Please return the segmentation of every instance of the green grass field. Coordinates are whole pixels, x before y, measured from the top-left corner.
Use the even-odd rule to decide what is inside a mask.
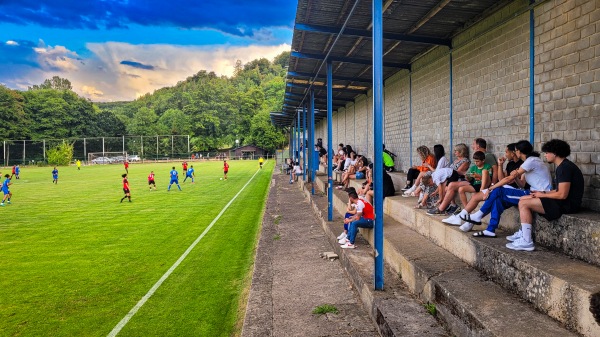
[[[51,167],[22,167],[20,180],[12,179],[13,204],[0,208],[0,336],[106,336],[182,255],[244,186],[250,182],[215,224],[164,283],[120,331],[119,336],[231,336],[239,333],[255,248],[274,162],[267,161],[264,169],[259,171],[257,161],[230,161],[229,180],[222,180],[222,162],[195,162],[196,184],[182,183],[181,163],[133,164],[129,170],[132,202],[118,203],[123,194],[121,176],[124,171],[123,165],[84,166],[80,172],[74,167],[59,167],[59,181],[57,185],[52,184]],[[168,173],[173,164],[180,173],[181,192],[174,186],[167,193]],[[147,176],[152,169],[155,173],[158,191],[148,191]]]

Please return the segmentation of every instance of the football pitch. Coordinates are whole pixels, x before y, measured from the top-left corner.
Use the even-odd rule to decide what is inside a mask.
[[[274,163],[271,159],[259,170],[257,161],[230,161],[229,180],[223,180],[222,162],[189,162],[196,171],[195,183],[183,182],[181,162],[132,164],[128,170],[132,201],[119,202],[123,195],[121,175],[125,169],[121,164],[75,167],[59,167],[58,185],[52,183],[52,167],[23,167],[20,180],[12,179],[12,204],[0,208],[0,336],[107,336],[111,334],[121,336],[233,336],[240,332],[247,292],[249,287],[257,235],[259,231]],[[181,192],[174,184],[168,193],[169,171],[173,165],[179,171]],[[156,174],[157,191],[149,191],[147,177],[151,170]],[[10,168],[3,168],[1,174],[10,173]]]

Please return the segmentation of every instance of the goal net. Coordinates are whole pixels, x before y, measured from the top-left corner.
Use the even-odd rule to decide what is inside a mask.
[[[123,163],[128,157],[127,152],[89,152],[88,155],[88,163],[93,164],[104,164]]]

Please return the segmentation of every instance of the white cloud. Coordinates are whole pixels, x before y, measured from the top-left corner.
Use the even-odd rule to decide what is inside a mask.
[[[36,53],[39,65],[45,70],[63,72],[70,72],[79,70],[78,64],[80,63],[77,53],[76,53],[67,49],[63,46],[58,46],[54,47],[50,46],[41,46],[33,49]]]
[[[213,71],[219,75],[232,76],[235,64],[238,59],[245,63],[255,59],[263,57],[271,60],[277,55],[284,51],[290,50],[290,45],[286,44],[275,46],[212,46],[208,47],[165,45],[135,45],[124,43],[109,42],[101,44],[90,43],[87,46],[94,55],[93,62],[89,62],[84,73],[79,74],[82,80],[104,92],[103,100],[131,100],[145,94],[166,86],[171,86],[201,70]],[[123,60],[153,66],[153,70],[143,69],[121,64]]]
[[[15,41],[9,40],[4,44],[14,46],[19,46],[19,43]]]
[[[255,59],[264,58],[271,60],[282,52],[291,50],[289,43],[275,46],[234,46],[224,45],[202,46],[156,45],[136,45],[115,42],[86,44],[92,55],[83,59],[75,52],[61,46],[47,46],[42,42],[34,50],[35,56],[40,67],[21,74],[11,82],[13,86],[25,88],[30,85],[42,83],[46,79],[56,75],[69,79],[75,91],[82,96],[97,101],[115,101],[132,100],[140,96],[166,86],[171,86],[202,70],[212,71],[219,75],[232,76],[235,64],[238,59],[244,64]],[[132,64],[151,65],[154,69],[146,69],[120,63],[128,60]]]
[[[89,97],[93,99],[95,98],[96,99],[101,98],[104,94],[103,92],[91,86],[83,85],[81,88],[81,92],[87,97]]]

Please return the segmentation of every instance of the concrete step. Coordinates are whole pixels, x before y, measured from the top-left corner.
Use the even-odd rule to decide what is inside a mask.
[[[590,298],[600,292],[600,268],[568,257],[563,254],[551,251],[538,245],[535,252],[517,252],[507,249],[505,237],[513,232],[498,230],[498,238],[475,238],[469,233],[463,233],[455,226],[448,226],[441,222],[442,217],[427,215],[425,210],[414,210],[414,201],[397,196],[385,199],[384,212],[453,254],[480,271],[495,282],[518,294],[524,299],[530,302],[539,310],[585,336],[600,336],[600,322],[596,321],[590,309]]]
[[[594,315],[590,310],[590,301],[593,296],[600,296],[600,268],[581,261],[571,259],[561,254],[540,247],[534,252],[516,252],[505,248],[507,233],[499,230],[499,238],[475,238],[458,230],[456,226],[447,226],[441,222],[442,217],[427,216],[425,210],[414,210],[414,199],[396,196],[385,199],[384,212],[392,219],[400,222],[480,271],[496,283],[517,294],[534,305],[537,309],[585,336],[600,336],[600,323],[594,319]],[[336,191],[333,204],[336,209],[344,210],[347,200],[346,193]],[[386,225],[385,236],[388,241],[388,233]]]
[[[585,211],[575,214],[566,214],[554,221],[548,221],[541,217],[536,217],[534,241],[539,245],[543,246],[549,249],[584,261],[600,267],[600,213],[589,211]],[[520,219],[517,206],[506,210],[502,215],[499,227],[505,231],[511,233],[518,231],[520,228]],[[416,197],[406,198],[411,209],[416,203]],[[349,185],[358,188],[363,180],[354,181],[352,179]],[[489,215],[482,219],[483,224],[482,229],[489,223]],[[401,195],[402,191],[397,189],[396,196]],[[398,173],[392,173],[392,175],[402,175]]]
[[[371,249],[357,249],[350,254],[339,247],[336,237],[339,233],[332,232],[337,231],[342,218],[339,213],[334,216],[335,221],[331,222],[326,221],[327,217],[327,198],[322,191],[317,188],[317,194],[310,196],[310,183],[304,189],[312,204],[316,214],[321,218],[321,224],[334,250],[339,255],[339,260],[357,291],[365,308],[370,314],[378,328],[381,336],[394,336],[415,337],[419,336],[446,337],[452,336],[435,317],[429,314],[419,299],[415,297],[399,279],[393,275],[391,269],[387,269],[384,277],[388,280],[383,291],[375,291],[373,281],[373,257]],[[368,246],[368,242],[360,238],[362,247]]]
[[[437,312],[437,317],[445,323],[453,336],[510,336],[542,335],[546,337],[557,336],[577,336],[547,316],[538,312],[518,297],[489,280],[458,258],[407,227],[389,217],[385,218],[384,259],[392,274],[386,274],[386,288],[400,277],[410,291],[424,301],[434,304]],[[365,252],[372,254],[372,249],[366,242],[357,241],[358,248],[350,251],[339,250],[340,259],[356,259],[356,255],[364,256]],[[333,242],[342,228],[342,219],[340,214],[336,212],[334,222],[324,222],[324,229]],[[327,202],[322,202],[316,208],[323,218],[327,218]],[[335,191],[334,199],[337,205],[345,196],[345,192]],[[362,231],[366,239],[372,243],[371,231]],[[373,264],[372,258],[362,260],[362,264]],[[363,279],[371,280],[373,275],[361,275]],[[383,322],[388,317],[382,316]]]

